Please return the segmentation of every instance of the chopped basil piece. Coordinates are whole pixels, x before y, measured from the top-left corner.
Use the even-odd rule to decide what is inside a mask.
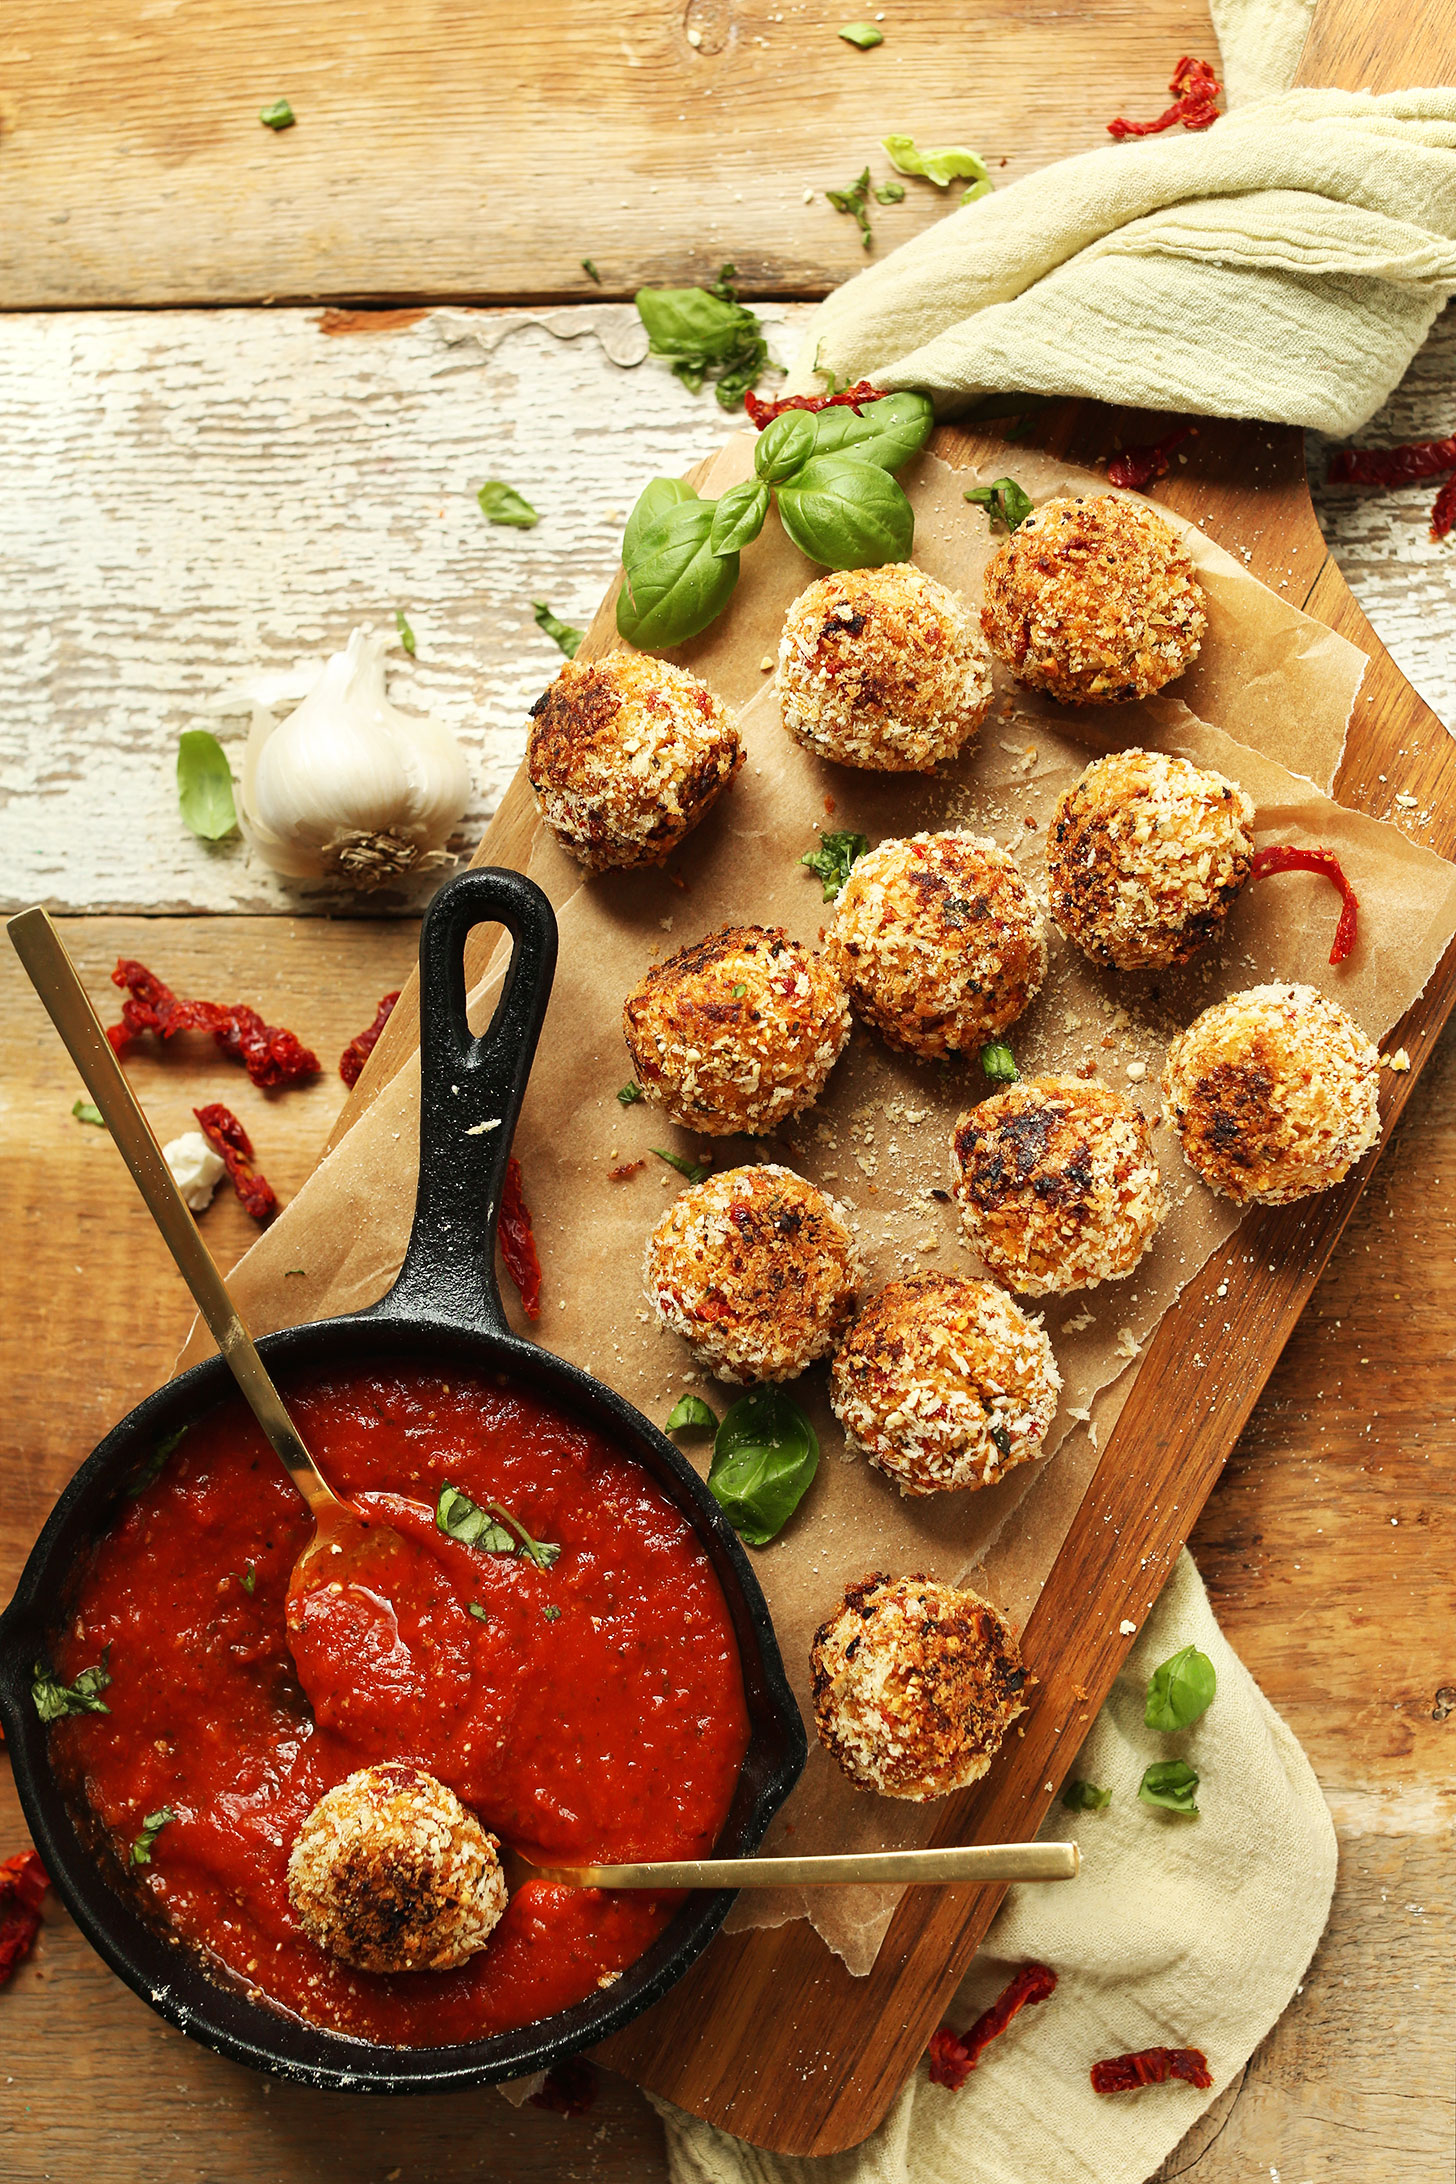
[[[543,632],[552,639],[567,658],[575,657],[585,634],[582,630],[572,627],[557,617],[546,602],[533,602],[534,619]]]
[[[560,1556],[561,1548],[555,1543],[535,1540],[521,1521],[501,1505],[493,1502],[482,1508],[449,1482],[442,1486],[436,1505],[436,1527],[462,1544],[479,1548],[482,1552],[507,1555],[516,1554],[544,1570],[550,1568]]]
[[[250,1596],[254,1596],[256,1585],[256,1574],[255,1565],[250,1562],[245,1571],[239,1576],[239,1582],[246,1594]]]
[[[748,990],[746,982],[735,983],[731,990],[731,997],[735,999],[744,997]]]
[[[94,1103],[78,1098],[71,1111],[73,1118],[80,1122],[105,1127],[104,1119],[99,1109]]]
[[[968,205],[992,193],[993,186],[988,176],[975,181],[963,193],[960,201],[962,206]]]
[[[665,1422],[665,1430],[670,1433],[689,1431],[716,1431],[718,1421],[715,1413],[703,1399],[695,1395],[683,1395],[675,1405]]]
[[[946,147],[920,152],[913,137],[906,135],[892,135],[882,140],[884,149],[899,173],[914,177],[922,177],[943,188],[956,178],[989,184],[988,172],[983,161],[973,152],[962,147]]]
[[[837,33],[840,38],[862,50],[872,49],[884,42],[883,33],[876,24],[869,22],[859,22],[841,26]]]
[[[858,224],[864,249],[872,248],[873,234],[868,216],[867,207],[870,191],[870,171],[867,164],[861,174],[854,182],[839,190],[825,190],[826,199],[836,211],[853,216]]]
[[[876,186],[874,193],[876,201],[882,205],[902,202],[907,194],[903,184],[893,182]]]
[[[396,626],[404,650],[411,657],[415,657],[417,649],[415,635],[403,611],[396,608],[395,613]]]
[[[1216,1694],[1216,1674],[1211,1660],[1191,1643],[1157,1666],[1148,1684],[1144,1722],[1149,1729],[1169,1733],[1187,1728],[1205,1712]]]
[[[557,1605],[549,1604],[543,1608],[543,1614],[546,1620],[553,1621],[559,1619],[562,1611]]]
[[[1014,532],[1033,512],[1034,505],[1030,498],[1013,478],[1000,478],[991,485],[967,490],[963,496],[966,501],[986,508],[993,527],[998,518],[1009,532]]]
[[[149,1865],[152,1861],[151,1853],[157,1837],[165,1826],[177,1818],[175,1811],[168,1806],[164,1806],[145,1816],[141,1833],[133,1843],[130,1854],[130,1863],[137,1866]]]
[[[983,1046],[980,1052],[980,1063],[984,1076],[993,1084],[1012,1084],[1018,1081],[1019,1074],[1012,1049],[1005,1041],[996,1041]]]
[[[125,1494],[125,1499],[135,1499],[151,1485],[160,1474],[168,1459],[181,1442],[189,1429],[183,1426],[158,1442],[150,1455],[139,1468]]]
[[[998,1417],[989,1421],[987,1434],[1004,1459],[1011,1459],[1012,1449],[1009,1431],[1005,1425]]]
[[[798,862],[812,870],[820,879],[823,887],[823,902],[835,901],[841,891],[855,862],[867,852],[870,846],[867,835],[846,831],[834,831],[820,834],[820,850],[803,854]]]
[[[259,119],[264,126],[275,131],[280,131],[295,125],[296,117],[289,101],[285,98],[279,98],[260,110]]]
[[[1073,1780],[1064,1786],[1061,1796],[1061,1803],[1066,1809],[1074,1811],[1102,1810],[1110,1804],[1112,1793],[1110,1789],[1104,1788],[1085,1780]]]
[[[744,393],[755,384],[768,361],[768,349],[757,314],[737,301],[730,283],[735,268],[724,265],[718,282],[712,288],[640,289],[635,302],[649,339],[650,353],[668,360],[675,375],[694,393],[709,381],[714,382],[718,401],[726,410],[740,407]]]
[[[107,1664],[110,1649],[109,1645],[104,1649],[101,1662],[79,1672],[73,1685],[63,1685],[53,1671],[36,1662],[33,1669],[32,1697],[38,1717],[44,1723],[85,1713],[109,1714],[110,1710],[99,1694],[113,1682]]]
[[[472,1601],[467,1604],[467,1611],[471,1616],[480,1621],[485,1622],[489,1620],[489,1611],[479,1602]]]
[[[1194,1796],[1199,1786],[1199,1775],[1190,1764],[1181,1759],[1154,1763],[1145,1770],[1138,1792],[1140,1802],[1195,1818],[1200,1815]]]
[[[598,286],[602,285],[602,277],[598,269],[592,260],[584,257],[580,262],[581,268],[588,278]]]
[[[638,1103],[646,1098],[641,1086],[634,1081],[621,1087],[616,1094],[617,1100],[626,1107]]]
[[[690,1183],[697,1184],[705,1181],[711,1171],[709,1166],[696,1163],[684,1155],[654,1147],[649,1149],[657,1156],[688,1179]]]
[[[494,525],[525,529],[535,527],[540,519],[536,510],[516,489],[498,480],[487,480],[477,492],[478,503],[489,522]]]
[[[202,840],[220,840],[238,829],[231,770],[217,737],[205,730],[185,730],[179,739],[176,772],[181,817],[189,829]]]
[[[732,1405],[718,1428],[707,1483],[729,1520],[747,1544],[761,1546],[776,1537],[802,1500],[818,1469],[819,1446],[813,1426],[801,1408],[775,1384],[759,1388]]]

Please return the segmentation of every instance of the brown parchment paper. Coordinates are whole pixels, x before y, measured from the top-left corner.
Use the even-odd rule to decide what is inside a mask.
[[[538,1339],[609,1381],[658,1421],[686,1388],[723,1405],[732,1396],[694,1371],[685,1347],[653,1325],[640,1291],[646,1234],[682,1182],[650,1149],[704,1150],[646,1105],[623,1108],[614,1095],[630,1073],[620,1030],[621,1000],[649,963],[730,919],[776,925],[813,944],[830,912],[798,858],[829,824],[883,836],[967,824],[1007,846],[1045,902],[1044,833],[1056,800],[1097,750],[1139,741],[1229,773],[1255,798],[1257,838],[1335,847],[1361,898],[1357,952],[1336,972],[1327,961],[1339,898],[1320,878],[1285,875],[1244,891],[1220,946],[1174,975],[1097,973],[1052,930],[1048,984],[1012,1035],[1023,1074],[1087,1063],[1153,1114],[1167,1036],[1221,994],[1270,979],[1303,979],[1334,995],[1376,1039],[1417,997],[1456,927],[1456,870],[1388,825],[1338,807],[1313,785],[1336,766],[1364,657],[1247,577],[1229,557],[1192,532],[1212,618],[1198,690],[1221,723],[1198,717],[1185,693],[1084,720],[1003,684],[976,748],[931,779],[876,776],[822,764],[788,739],[760,659],[774,650],[783,609],[814,573],[781,538],[744,558],[752,588],[708,638],[683,651],[719,690],[742,699],[747,762],[733,789],[665,871],[586,878],[539,829],[527,865],[558,906],[561,946],[557,981],[517,1139],[546,1276]],[[754,1554],[790,1675],[807,1714],[809,1640],[847,1582],[874,1567],[974,1580],[1023,1620],[1068,1529],[1139,1354],[1180,1288],[1238,1223],[1236,1209],[1196,1184],[1167,1130],[1156,1139],[1173,1206],[1152,1250],[1127,1281],[1048,1303],[1044,1316],[1064,1378],[1063,1402],[1041,1458],[989,1490],[908,1501],[843,1444],[820,1367],[795,1384],[824,1447],[818,1478],[781,1539]],[[782,1159],[849,1206],[873,1285],[924,1266],[979,1270],[947,1202],[953,1121],[985,1089],[977,1069],[919,1064],[891,1055],[859,1027],[819,1106],[774,1140],[717,1140],[714,1165]],[[234,1274],[240,1305],[260,1331],[354,1308],[381,1295],[401,1262],[412,1210],[418,1127],[418,1058],[400,1068]],[[766,1846],[804,1851],[912,1845],[928,1838],[936,1811],[853,1791],[811,1737],[811,1761]],[[923,457],[915,467],[916,560],[974,597],[989,544],[985,516],[962,502],[969,475]],[[731,1924],[773,1924],[804,1914],[857,1973],[871,1964],[899,1891],[862,1889],[742,1896]],[[1028,456],[1015,471],[1038,495],[1099,484]],[[500,970],[495,964],[471,998],[483,1023]],[[646,1165],[620,1184],[607,1171],[641,1160]],[[744,469],[737,442],[719,464]],[[685,1449],[706,1470],[706,1444]]]

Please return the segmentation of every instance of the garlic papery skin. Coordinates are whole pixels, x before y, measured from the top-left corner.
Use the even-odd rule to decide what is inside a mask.
[[[283,876],[299,879],[335,877],[358,889],[373,888],[413,872],[450,862],[444,846],[464,812],[472,788],[465,756],[454,736],[437,721],[398,710],[386,696],[384,655],[394,641],[387,633],[355,629],[344,651],[331,656],[303,701],[281,721],[257,707],[242,761],[239,807],[244,834],[267,864]]]

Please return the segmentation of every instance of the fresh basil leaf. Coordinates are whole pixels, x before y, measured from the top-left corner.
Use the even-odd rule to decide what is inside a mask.
[[[189,1429],[183,1427],[162,1438],[139,1468],[125,1492],[124,1499],[136,1499],[157,1479],[170,1456],[180,1444]]]
[[[694,1395],[684,1395],[676,1402],[665,1423],[665,1431],[672,1433],[690,1431],[703,1431],[716,1432],[718,1421],[715,1413],[703,1399]]]
[[[1205,1712],[1216,1694],[1216,1674],[1210,1658],[1190,1643],[1158,1666],[1149,1681],[1145,1707],[1146,1727],[1168,1734],[1188,1727]]]
[[[801,410],[787,410],[772,420],[760,434],[755,447],[755,470],[758,477],[770,484],[777,484],[792,476],[816,450],[816,420],[812,414]]]
[[[893,182],[882,185],[877,185],[873,191],[876,202],[885,205],[903,202],[907,194],[902,184]]]
[[[1193,1817],[1200,1816],[1195,1799],[1200,1779],[1195,1769],[1184,1760],[1171,1760],[1152,1764],[1145,1771],[1138,1792],[1139,1800],[1145,1804]]]
[[[230,767],[218,739],[206,730],[187,730],[179,738],[176,771],[180,810],[184,823],[199,838],[218,841],[237,829],[237,818]]]
[[[1064,1808],[1075,1811],[1102,1810],[1111,1803],[1112,1791],[1104,1788],[1085,1780],[1073,1780],[1065,1785],[1061,1794],[1061,1802]]]
[[[616,616],[619,633],[645,651],[678,645],[703,630],[725,607],[738,581],[739,555],[714,555],[710,542],[715,507],[709,502],[696,499],[673,507],[638,539],[636,553],[624,562],[625,580],[618,598]]]
[[[73,1685],[63,1685],[54,1672],[37,1662],[33,1668],[32,1698],[40,1722],[48,1724],[58,1719],[88,1713],[109,1714],[110,1710],[99,1694],[113,1682],[107,1664],[110,1646],[104,1650],[101,1662],[79,1672]]]
[[[73,1118],[80,1122],[105,1127],[104,1118],[94,1103],[78,1098],[71,1111]]]
[[[1034,511],[1034,503],[1017,481],[1006,476],[989,485],[966,490],[963,497],[967,502],[985,507],[993,525],[999,518],[1009,533],[1015,531]]]
[[[416,656],[417,647],[414,633],[403,611],[396,608],[395,613],[396,626],[404,651],[412,658]]]
[[[836,34],[842,39],[861,50],[869,50],[885,42],[883,33],[876,24],[869,22],[859,22],[841,26]]]
[[[482,1508],[449,1482],[442,1486],[436,1505],[436,1528],[461,1543],[491,1554],[520,1556],[544,1570],[552,1567],[562,1551],[558,1544],[535,1540],[521,1521],[501,1505],[493,1502]]]
[[[264,126],[276,132],[295,126],[296,116],[287,98],[279,98],[260,110],[259,119]]]
[[[602,276],[593,261],[588,258],[583,258],[580,262],[581,268],[588,278],[598,286],[602,286]]]
[[[867,165],[858,178],[843,190],[825,190],[826,199],[835,210],[854,217],[860,229],[863,247],[868,250],[872,247],[873,235],[868,216],[867,207],[870,190],[870,172]]]
[[[477,500],[488,521],[494,525],[525,529],[535,527],[540,519],[536,510],[516,489],[498,480],[487,480],[477,492]]]
[[[1019,1073],[1011,1047],[1005,1041],[996,1041],[983,1046],[980,1051],[980,1062],[983,1073],[989,1082],[996,1084],[1013,1084],[1019,1080]]]
[[[148,1865],[152,1862],[152,1849],[162,1829],[177,1818],[176,1812],[169,1806],[165,1806],[145,1816],[141,1832],[132,1844],[130,1855],[130,1863],[137,1866]]]
[[[636,557],[643,536],[676,505],[698,499],[692,487],[680,478],[657,477],[651,480],[643,489],[628,518],[622,541],[623,564]]]
[[[914,515],[909,500],[892,476],[875,464],[839,453],[813,457],[797,474],[778,489],[778,507],[783,526],[793,543],[811,559],[836,570],[907,561],[914,541]]]
[[[940,187],[945,187],[955,178],[989,183],[988,169],[978,155],[964,147],[946,147],[920,152],[912,135],[892,135],[882,140],[884,149],[899,173],[928,180]]]
[[[537,601],[532,603],[534,619],[543,632],[553,640],[566,657],[575,658],[585,633],[558,618],[547,603]]]
[[[707,1179],[712,1170],[707,1166],[693,1162],[687,1156],[659,1148],[649,1148],[654,1154],[682,1175],[692,1184],[698,1184]]]
[[[616,1096],[620,1104],[627,1106],[641,1102],[645,1099],[645,1093],[638,1083],[631,1081],[619,1089]]]
[[[759,535],[768,512],[770,498],[768,486],[755,479],[729,489],[713,506],[714,511],[708,546],[715,557],[735,556]]]
[[[926,444],[936,421],[929,396],[911,389],[867,401],[861,414],[846,404],[824,410],[813,415],[813,455],[844,453],[895,473]]]
[[[769,357],[758,315],[735,299],[728,278],[734,269],[725,265],[715,290],[692,288],[637,291],[635,302],[649,337],[650,352],[671,361],[673,372],[694,392],[708,379],[716,379],[719,404],[727,409],[738,407],[747,388],[755,383]]]
[[[837,899],[855,862],[868,851],[870,844],[866,834],[845,831],[820,833],[820,850],[803,854],[799,861],[819,877],[823,886],[823,901],[827,903]]]
[[[729,1520],[748,1545],[761,1546],[774,1538],[793,1514],[817,1473],[819,1445],[811,1422],[799,1406],[775,1384],[759,1388],[732,1405],[718,1428],[707,1483]]]

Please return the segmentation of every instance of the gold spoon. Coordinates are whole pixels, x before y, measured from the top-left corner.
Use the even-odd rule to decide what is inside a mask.
[[[515,1852],[525,1878],[584,1888],[635,1889],[720,1888],[821,1885],[882,1882],[917,1883],[1052,1881],[1075,1879],[1080,1869],[1080,1850],[1075,1842],[1034,1842],[799,1857],[751,1857],[567,1867],[536,1867]]]
[[[371,1564],[402,1542],[390,1526],[366,1521],[324,1479],[293,1422],[220,1275],[49,914],[37,906],[10,918],[7,929],[18,955],[112,1137],[252,1413],[314,1516],[316,1531],[297,1559],[290,1583],[289,1604],[326,1575],[330,1582],[348,1582],[351,1563],[366,1555]],[[327,1556],[327,1571],[312,1572],[315,1560]]]

